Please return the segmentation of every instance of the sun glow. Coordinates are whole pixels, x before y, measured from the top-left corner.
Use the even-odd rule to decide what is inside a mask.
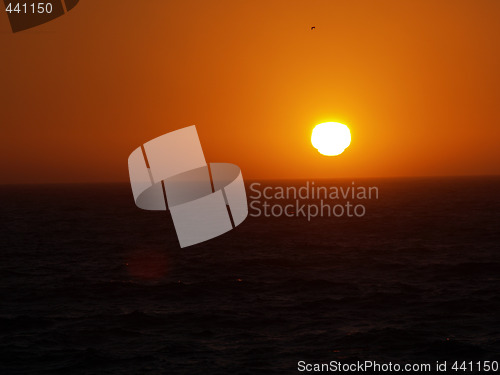
[[[327,122],[315,126],[312,133],[311,140],[312,145],[322,154],[328,156],[334,156],[339,155],[351,144],[351,134],[349,128],[344,124],[333,122]]]

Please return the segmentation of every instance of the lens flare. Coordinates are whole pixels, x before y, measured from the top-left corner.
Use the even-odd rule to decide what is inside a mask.
[[[140,251],[136,251],[129,256],[128,260],[125,264],[130,275],[135,278],[150,280],[158,280],[162,278],[167,274],[169,263],[166,254],[160,250],[144,250]]]

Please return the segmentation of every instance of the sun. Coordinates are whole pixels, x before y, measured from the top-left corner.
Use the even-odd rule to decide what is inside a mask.
[[[311,141],[312,145],[322,154],[328,156],[334,156],[339,155],[351,144],[351,134],[349,128],[343,124],[335,122],[327,122],[315,126],[312,132]]]

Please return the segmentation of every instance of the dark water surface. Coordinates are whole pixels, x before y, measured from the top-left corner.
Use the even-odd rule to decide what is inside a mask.
[[[128,185],[84,185],[0,186],[2,213],[0,277],[0,374],[297,374],[297,361],[315,362],[368,360],[429,363],[439,360],[500,360],[500,178],[415,179],[356,181],[357,185],[378,185],[380,199],[366,203],[367,211],[365,218],[317,218],[309,222],[304,218],[248,218],[238,228],[216,239],[180,250],[168,213],[137,210]],[[336,185],[351,183],[332,181]]]

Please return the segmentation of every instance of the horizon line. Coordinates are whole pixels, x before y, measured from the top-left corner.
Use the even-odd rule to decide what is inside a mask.
[[[319,180],[323,181],[328,180],[367,180],[382,179],[386,180],[405,179],[431,179],[464,178],[475,178],[500,177],[500,174],[478,174],[476,175],[422,175],[412,176],[408,175],[396,176],[383,176],[375,177],[377,176],[361,177],[307,177],[285,178],[244,178],[244,182],[267,181],[306,181]],[[9,186],[32,186],[55,185],[103,185],[124,184],[128,184],[131,182],[127,180],[122,180],[118,181],[74,181],[70,182],[66,181],[52,182],[14,182],[0,183],[0,187]]]

